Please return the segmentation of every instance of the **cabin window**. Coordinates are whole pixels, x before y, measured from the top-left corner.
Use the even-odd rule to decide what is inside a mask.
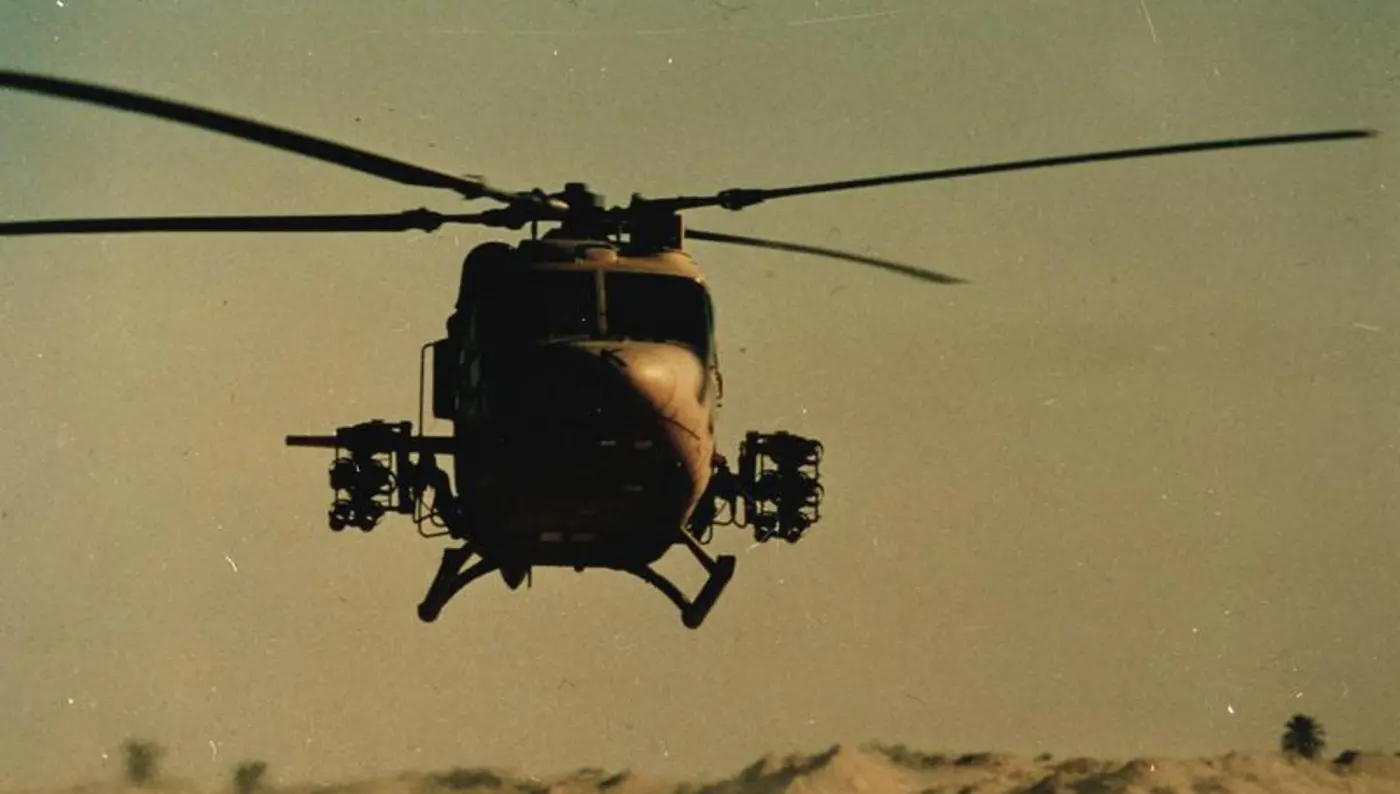
[[[597,299],[594,273],[590,271],[560,271],[538,270],[511,273],[502,277],[482,298],[476,329],[482,347],[595,338],[598,332]]]
[[[712,310],[709,295],[704,286],[689,278],[662,274],[612,271],[606,274],[606,319],[607,337],[612,338],[678,343],[690,348],[703,360],[708,360],[712,328]]]

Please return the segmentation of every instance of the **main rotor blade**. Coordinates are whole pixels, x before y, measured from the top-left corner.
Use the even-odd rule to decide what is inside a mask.
[[[685,236],[690,239],[809,254],[870,265],[925,281],[942,284],[960,284],[969,283],[962,279],[884,259],[845,252],[833,249],[694,229],[685,229]]]
[[[1006,162],[770,189],[732,188],[710,196],[652,200],[646,201],[677,209],[717,206],[737,210],[774,198],[830,192],[920,181],[930,181],[996,173],[1038,169],[1050,167],[1221,150],[1263,147],[1375,137],[1379,133],[1366,129],[1348,129],[1284,135],[1206,141]]]
[[[88,83],[0,69],[0,86],[33,93],[64,98],[177,122],[298,154],[406,185],[452,189],[468,199],[488,197],[507,203],[528,197],[495,189],[476,179],[449,175],[294,131],[188,104]]]
[[[417,229],[432,232],[445,223],[490,223],[482,214],[446,215],[423,209],[391,214],[347,214],[268,216],[176,216],[164,217],[65,219],[0,222],[0,236],[27,236],[92,233],[97,234],[151,232],[387,232]]]

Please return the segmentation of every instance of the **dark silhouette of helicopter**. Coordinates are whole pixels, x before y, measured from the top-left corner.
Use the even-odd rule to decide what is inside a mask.
[[[680,212],[709,207],[739,210],[771,199],[894,184],[1154,156],[1371,137],[1374,131],[1354,129],[1200,142],[1010,162],[771,189],[734,188],[710,195],[650,198],[634,195],[628,205],[610,207],[578,182],[557,193],[504,191],[473,177],[453,176],[247,119],[145,95],[40,75],[3,71],[2,86],[158,117],[318,159],[406,185],[446,188],[466,199],[492,199],[503,206],[471,214],[441,214],[424,208],[396,214],[111,218],[0,222],[0,235],[149,232],[384,232],[467,224],[530,231],[529,240],[479,243],[464,258],[455,309],[446,323],[446,335],[421,349],[419,423],[374,421],[340,428],[331,436],[288,436],[288,446],[332,448],[330,529],[372,530],[388,512],[411,515],[425,537],[448,535],[462,545],[445,550],[438,572],[417,612],[428,623],[459,590],[481,576],[497,571],[514,590],[538,567],[610,568],[638,576],[675,602],[688,628],[699,627],[735,571],[733,555],[711,556],[703,548],[718,525],[750,526],[757,541],[798,541],[819,517],[821,443],[785,432],[747,432],[734,470],[714,446],[715,422],[722,391],[712,300],[699,269],[683,247],[687,238],[834,257],[942,284],[962,283],[957,278],[878,258],[817,247],[685,228]],[[709,574],[693,601],[651,566],[675,544],[686,545]],[[424,402],[436,418],[454,423],[451,436],[422,436]],[[451,477],[436,462],[442,454],[454,458]]]

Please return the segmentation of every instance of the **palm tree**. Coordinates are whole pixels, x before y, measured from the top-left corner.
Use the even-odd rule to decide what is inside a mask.
[[[1325,733],[1321,725],[1314,718],[1301,714],[1295,714],[1287,724],[1286,729],[1281,738],[1281,749],[1286,754],[1299,756],[1314,760],[1325,746]]]
[[[237,794],[253,794],[261,788],[264,776],[267,770],[267,762],[259,761],[248,761],[239,764],[234,771],[234,789]]]
[[[128,781],[137,786],[144,786],[154,782],[159,775],[159,764],[165,750],[153,741],[141,739],[130,739],[123,744],[125,756],[126,776]]]

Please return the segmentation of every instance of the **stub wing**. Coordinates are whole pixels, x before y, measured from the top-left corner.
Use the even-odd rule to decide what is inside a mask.
[[[388,423],[382,420],[375,420],[361,424],[339,428],[334,435],[287,435],[286,446],[335,449],[364,455],[427,453],[438,455],[452,455],[455,449],[453,437],[447,436],[413,436],[411,422]]]
[[[286,446],[334,449],[336,456],[329,473],[331,488],[337,493],[327,519],[332,530],[339,531],[350,525],[367,532],[374,528],[386,512],[413,514],[424,489],[429,487],[440,490],[446,486],[445,476],[435,463],[436,455],[453,455],[455,440],[451,437],[412,435],[412,422],[389,422],[375,420],[339,429],[333,435],[290,435],[286,437]]]

